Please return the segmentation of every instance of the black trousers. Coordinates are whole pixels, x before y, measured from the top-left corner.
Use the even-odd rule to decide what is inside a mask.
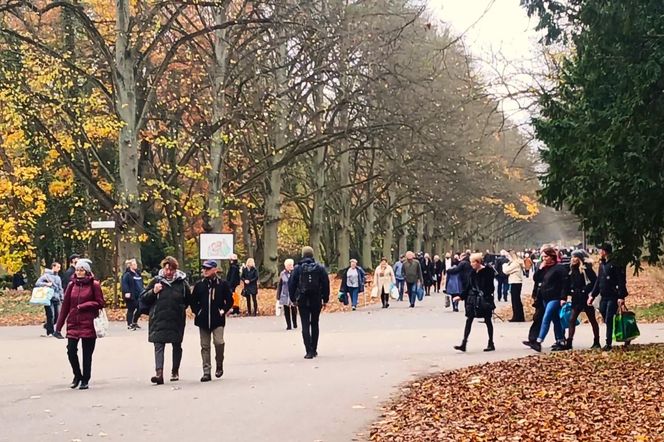
[[[252,316],[252,301],[253,303],[253,315],[256,316],[258,312],[257,296],[256,294],[252,294],[246,296],[247,307],[248,315]]]
[[[600,302],[600,312],[602,316],[606,326],[606,344],[610,346],[613,340],[613,321],[618,309],[617,299],[608,299],[603,296]]]
[[[284,311],[284,315],[286,320],[287,328],[289,329],[293,328],[297,328],[297,306],[293,305],[292,306],[284,305],[283,307]]]
[[[318,341],[319,337],[319,321],[322,305],[300,305],[298,307],[301,321],[303,342],[307,353],[310,354],[317,352]]]
[[[442,272],[441,274],[437,274],[437,279],[434,283],[434,284],[436,288],[436,292],[440,292],[441,290],[441,286],[443,277]]]
[[[531,342],[535,342],[539,336],[539,334],[543,320],[545,311],[544,303],[535,301],[535,310],[533,318],[533,323],[529,330],[528,340]]]
[[[599,344],[599,326],[596,317],[595,313],[595,309],[593,306],[589,306],[573,305],[573,309],[572,314],[570,318],[569,327],[568,340],[571,342],[573,339],[575,334],[576,322],[580,313],[585,312],[588,319],[591,325],[593,332],[594,340],[594,344]]]
[[[172,373],[178,373],[179,371],[181,361],[183,352],[182,348],[181,343],[172,343]],[[155,362],[155,368],[158,370],[163,370],[164,366],[165,352],[166,343],[160,343],[154,342]]]
[[[483,318],[486,324],[489,342],[493,342],[493,338],[494,330],[492,320],[492,315],[490,314]],[[463,341],[466,342],[468,338],[471,331],[473,320],[476,318],[472,317],[467,317],[465,326],[464,333]]]
[[[511,320],[514,322],[521,322],[525,321],[525,317],[524,310],[521,298],[522,284],[520,283],[518,284],[510,284],[510,290],[512,309],[513,314]]]
[[[133,300],[126,300],[126,321],[128,326],[129,326],[133,323],[135,323],[134,318],[138,310],[138,302],[132,299]],[[140,312],[139,315],[140,317]]]
[[[60,303],[53,303],[52,301],[51,305],[45,306],[44,307],[46,318],[45,327],[47,335],[52,335],[54,332],[54,327],[57,322],[58,318],[58,313],[60,309]]]
[[[382,288],[381,291],[381,298],[382,306],[385,307],[389,306],[389,301],[390,297],[389,293],[385,293],[385,292]]]
[[[81,338],[83,358],[82,356],[83,367],[82,372],[78,357],[78,338],[68,338],[67,351],[68,358],[75,378],[79,379],[85,382],[89,381],[91,377],[92,357],[96,343],[96,338]]]

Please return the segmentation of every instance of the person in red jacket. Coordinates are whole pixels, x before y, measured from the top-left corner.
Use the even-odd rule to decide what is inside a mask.
[[[85,259],[81,259],[76,263],[74,275],[66,288],[61,313],[56,324],[56,331],[60,333],[66,320],[67,324],[66,335],[68,341],[67,350],[68,358],[75,376],[69,388],[88,389],[88,384],[91,376],[92,358],[97,338],[94,324],[94,320],[105,305],[100,283],[95,280],[90,268],[91,262]],[[78,355],[78,341],[82,341],[83,363],[83,370],[81,371]]]

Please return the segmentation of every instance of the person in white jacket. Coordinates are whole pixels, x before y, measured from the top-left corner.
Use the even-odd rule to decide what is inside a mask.
[[[390,290],[396,283],[395,275],[392,267],[388,263],[387,258],[382,258],[380,264],[375,270],[373,280],[374,287],[380,295],[383,308],[388,308],[389,304]]]
[[[521,299],[521,295],[524,271],[524,263],[513,250],[509,250],[508,256],[509,262],[504,264],[502,268],[504,274],[508,276],[508,281],[512,306],[512,317],[508,322],[524,322],[525,318],[523,305]]]

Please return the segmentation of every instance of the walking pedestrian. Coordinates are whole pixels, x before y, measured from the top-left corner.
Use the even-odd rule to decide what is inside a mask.
[[[71,279],[75,273],[75,267],[77,262],[81,255],[76,254],[72,254],[68,259],[69,267],[64,272],[62,278],[62,286],[65,291]]]
[[[572,308],[572,314],[570,318],[568,337],[566,343],[565,349],[569,350],[573,348],[573,341],[575,333],[576,323],[578,316],[584,311],[592,328],[594,339],[591,349],[597,349],[601,348],[599,334],[599,327],[592,302],[588,303],[591,298],[591,292],[597,279],[597,276],[592,267],[592,260],[589,259],[582,250],[573,250],[565,293],[571,298]]]
[[[552,349],[556,350],[565,346],[564,332],[560,318],[560,308],[566,301],[565,287],[566,281],[566,272],[562,265],[558,265],[558,253],[552,247],[548,247],[543,250],[543,260],[540,268],[534,276],[535,284],[538,289],[537,296],[543,310],[543,314],[542,321],[538,337],[534,342],[530,342],[529,345],[535,351],[541,352],[541,344],[546,337],[549,331],[552,322],[554,326],[554,333],[556,341]]]
[[[521,298],[521,294],[523,282],[524,271],[523,262],[512,249],[508,253],[509,262],[502,265],[502,272],[508,277],[508,281],[512,307],[512,317],[508,322],[525,322],[525,317],[524,310]]]
[[[443,276],[445,269],[445,264],[441,260],[439,255],[435,255],[433,261],[433,270],[434,279],[435,293],[440,293],[442,284]]]
[[[422,273],[425,290],[425,295],[430,296],[431,289],[434,283],[434,265],[428,253],[424,253],[424,257],[421,261],[421,267]]]
[[[468,250],[461,254],[457,265],[454,266],[447,271],[447,276],[450,280],[450,284],[448,286],[448,294],[453,295],[452,301],[453,311],[458,311],[458,304],[459,300],[454,298],[459,297],[469,289],[471,283],[470,278],[473,271],[470,261],[471,252]],[[492,267],[483,264],[484,267],[492,269]],[[453,294],[450,292],[458,292]]]
[[[342,272],[341,290],[344,296],[349,296],[351,300],[352,310],[355,311],[357,307],[359,296],[364,294],[366,279],[366,274],[363,268],[357,265],[357,259],[351,259],[349,267]]]
[[[417,298],[416,292],[423,283],[423,276],[420,262],[415,257],[414,253],[409,250],[406,254],[406,260],[403,265],[403,273],[405,278],[409,300],[410,308],[414,308]]]
[[[67,354],[74,376],[70,388],[88,389],[91,376],[92,360],[97,338],[93,320],[99,315],[99,311],[104,307],[105,303],[100,283],[94,279],[91,269],[91,260],[81,259],[75,263],[75,271],[65,291],[61,313],[58,318],[55,332],[60,333],[66,321],[67,326],[66,335],[68,340],[67,347]],[[82,354],[82,371],[78,356],[78,344],[81,340]]]
[[[233,300],[232,315],[240,315],[240,294],[238,288],[241,282],[240,267],[238,262],[238,258],[236,254],[232,254],[230,258],[228,271],[227,272],[226,280],[233,294]]]
[[[472,271],[470,275],[468,286],[466,287],[461,295],[455,297],[455,301],[464,300],[466,321],[462,343],[454,348],[462,352],[466,351],[468,338],[471,330],[474,318],[482,318],[486,324],[488,337],[488,346],[483,350],[487,352],[495,350],[494,339],[494,332],[492,320],[492,315],[495,308],[494,295],[494,270],[490,267],[483,265],[483,253],[473,253],[469,258]]]
[[[225,348],[224,331],[226,323],[226,314],[232,309],[233,299],[230,287],[227,282],[218,276],[218,263],[214,260],[207,260],[202,264],[203,279],[196,283],[192,291],[191,309],[195,316],[194,323],[199,329],[203,375],[199,381],[204,382],[211,382],[211,341],[215,346],[215,360],[216,364],[215,373],[216,378],[222,377],[224,373],[223,365]]]
[[[35,284],[35,287],[50,287],[53,291],[53,296],[50,305],[44,306],[46,318],[46,322],[44,326],[46,330],[46,336],[52,336],[59,339],[65,339],[60,333],[55,331],[55,324],[57,323],[61,308],[62,302],[64,298],[64,292],[61,279],[59,273],[61,266],[59,262],[53,262],[50,269],[45,269],[44,273],[38,279]]]
[[[389,302],[391,287],[397,282],[392,268],[389,264],[387,258],[383,257],[378,267],[375,269],[373,281],[374,286],[380,295],[382,304],[382,308],[389,308]]]
[[[281,272],[277,289],[277,298],[284,311],[285,321],[286,319],[287,330],[291,330],[293,328],[297,329],[297,306],[291,301],[289,293],[289,281],[294,268],[294,260],[290,259],[286,259],[284,263],[284,270]]]
[[[302,328],[302,336],[306,352],[305,359],[311,359],[318,356],[319,325],[320,313],[325,309],[328,302],[330,292],[328,275],[323,265],[316,262],[314,258],[313,248],[307,246],[302,248],[302,259],[294,269],[288,283],[289,295],[292,302],[296,304],[299,310]]]
[[[503,265],[509,262],[507,257],[508,253],[504,250],[501,250],[499,256],[495,260],[495,278],[497,282],[497,293],[498,301],[505,300],[503,301],[507,302],[507,296],[509,289],[508,276],[504,273],[503,269]]]
[[[403,271],[403,262],[405,258],[404,255],[401,255],[398,260],[395,264],[393,269],[395,274],[397,288],[399,293],[397,301],[403,301],[403,297],[405,286],[405,279]]]
[[[244,283],[244,287],[242,293],[246,300],[247,306],[247,313],[250,317],[252,314],[252,301],[253,303],[253,316],[258,316],[258,305],[257,301],[259,273],[255,266],[255,262],[253,258],[249,258],[246,262],[245,266],[242,270],[241,275],[241,279]]]
[[[626,286],[626,270],[625,266],[620,266],[612,260],[613,246],[609,243],[604,243],[600,248],[600,257],[601,259],[598,276],[591,293],[591,297],[588,301],[588,305],[592,305],[592,303],[597,296],[601,296],[600,309],[606,328],[606,343],[602,350],[607,351],[612,350],[613,330],[613,319],[617,312],[618,308],[624,306],[624,299],[628,294]],[[630,344],[627,341],[625,345]]]
[[[167,343],[172,344],[172,364],[171,381],[179,381],[179,371],[182,355],[182,344],[186,322],[186,307],[191,304],[191,291],[186,279],[186,274],[180,270],[178,260],[168,255],[161,263],[161,269],[158,274],[148,285],[141,297],[143,303],[150,306],[149,323],[149,332],[148,341],[154,344],[155,362],[155,375],[151,379],[152,383],[159,385],[164,383],[163,373],[165,348]]]
[[[121,287],[127,311],[126,314],[127,329],[134,330],[140,329],[138,321],[142,313],[139,307],[139,299],[144,290],[144,285],[142,277],[138,270],[138,264],[136,260],[132,258],[125,261],[125,267],[126,269],[121,281]]]

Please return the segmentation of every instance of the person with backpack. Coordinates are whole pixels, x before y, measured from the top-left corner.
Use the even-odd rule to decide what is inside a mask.
[[[319,322],[321,311],[325,310],[326,306],[329,301],[330,290],[329,279],[326,269],[323,265],[315,261],[313,248],[307,246],[302,248],[302,259],[293,270],[288,282],[288,289],[291,300],[298,307],[300,316],[303,340],[306,352],[304,359],[312,359],[318,356]]]
[[[350,296],[352,308],[354,312],[357,307],[359,296],[363,294],[364,292],[366,280],[366,274],[363,268],[357,265],[357,259],[350,259],[350,266],[342,272],[341,292],[346,296]]]
[[[203,263],[203,279],[195,284],[192,294],[191,309],[195,316],[194,324],[199,328],[203,373],[200,382],[211,382],[211,340],[214,345],[216,366],[215,373],[216,378],[222,377],[224,372],[223,367],[225,347],[224,332],[226,321],[226,315],[233,307],[233,297],[228,283],[217,275],[217,262],[213,260],[208,260]]]

